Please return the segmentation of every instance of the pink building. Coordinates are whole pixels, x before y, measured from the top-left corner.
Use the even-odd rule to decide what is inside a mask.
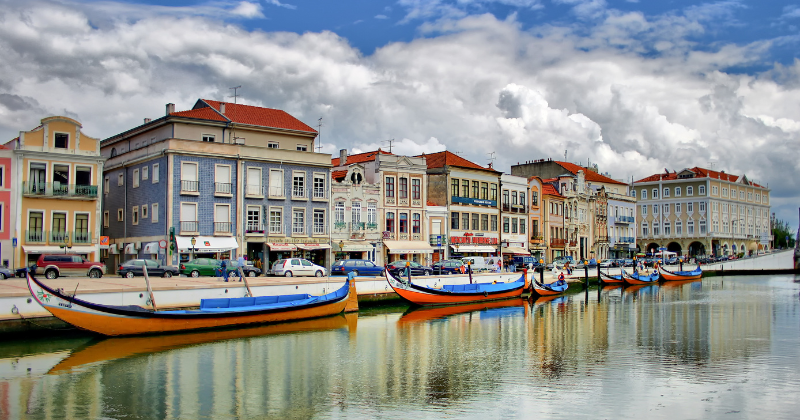
[[[13,150],[0,144],[0,263],[11,268],[11,262],[13,254],[12,243],[12,238],[14,238],[15,214],[12,198],[11,188],[13,184],[12,179],[12,174]]]

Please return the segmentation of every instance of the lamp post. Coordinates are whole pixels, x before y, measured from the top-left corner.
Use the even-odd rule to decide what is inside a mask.
[[[193,236],[192,238],[191,236],[190,242],[192,246],[191,249],[191,259],[194,260],[195,246],[196,242],[196,238]]]
[[[340,253],[343,253],[344,242],[341,239],[338,245],[340,250]]]

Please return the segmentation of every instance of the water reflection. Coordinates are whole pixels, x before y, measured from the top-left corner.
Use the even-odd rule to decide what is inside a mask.
[[[793,277],[769,282],[720,278],[687,283],[620,288],[613,287],[530,301],[520,299],[454,307],[413,309],[402,312],[372,312],[238,330],[73,342],[68,346],[42,348],[17,357],[31,357],[26,363],[38,367],[29,374],[0,376],[0,418],[201,418],[418,417],[532,417],[536,415],[567,418],[592,413],[592,417],[635,418],[645,412],[654,417],[716,417],[733,410],[786,417],[795,407],[779,398],[800,390],[797,368],[800,306]],[[760,400],[775,395],[778,399],[765,408]],[[638,396],[620,404],[620,398],[634,391]],[[779,385],[764,381],[772,376],[781,378]],[[0,358],[0,375],[3,367],[11,358]]]

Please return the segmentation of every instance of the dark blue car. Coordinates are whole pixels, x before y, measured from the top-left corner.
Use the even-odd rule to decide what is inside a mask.
[[[346,275],[351,272],[353,272],[358,276],[381,276],[384,268],[375,264],[371,260],[354,259],[348,259],[346,260],[340,260],[335,262],[331,268],[331,275]]]
[[[465,271],[463,262],[460,260],[447,260],[443,261],[439,261],[433,264],[431,267],[433,271],[433,274],[461,274]]]

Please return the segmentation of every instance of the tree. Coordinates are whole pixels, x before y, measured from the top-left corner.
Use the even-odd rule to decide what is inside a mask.
[[[774,245],[775,248],[785,247],[787,248],[791,248],[795,246],[795,233],[791,229],[788,222],[778,219],[774,219],[773,225]]]

